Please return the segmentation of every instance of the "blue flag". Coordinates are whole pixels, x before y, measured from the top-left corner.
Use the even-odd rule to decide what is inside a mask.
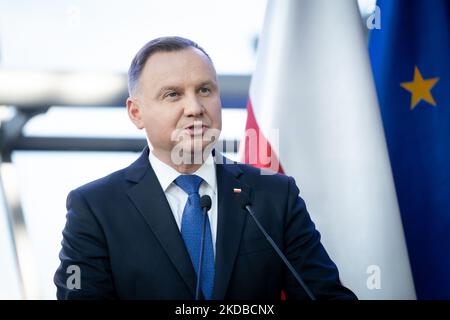
[[[375,29],[370,33],[369,49],[390,157],[416,291],[418,299],[450,299],[450,0],[388,0],[377,2],[381,15],[381,29]]]

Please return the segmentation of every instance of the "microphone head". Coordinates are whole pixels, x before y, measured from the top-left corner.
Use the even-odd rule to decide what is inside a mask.
[[[212,205],[212,201],[210,196],[206,195],[203,195],[200,199],[200,205],[202,209],[206,208],[207,211],[209,211]]]
[[[235,192],[235,197],[236,195],[237,201],[238,201],[241,208],[246,209],[247,204],[248,205],[251,205],[251,203],[249,195],[247,193],[240,190],[239,192]]]

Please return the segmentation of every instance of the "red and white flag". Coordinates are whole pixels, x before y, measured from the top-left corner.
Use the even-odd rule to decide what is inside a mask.
[[[244,162],[282,172],[295,178],[312,217],[321,233],[324,246],[339,268],[341,281],[363,299],[415,299],[415,293],[389,159],[367,51],[367,46],[362,23],[356,0],[331,1],[327,0],[269,0],[259,45],[256,68],[251,81],[246,136],[242,144],[241,154]]]

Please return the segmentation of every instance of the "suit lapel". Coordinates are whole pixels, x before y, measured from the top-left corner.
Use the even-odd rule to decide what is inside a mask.
[[[148,161],[148,148],[146,148],[140,158],[128,168],[126,175],[127,179],[136,183],[135,185],[128,190],[128,196],[142,215],[177,270],[194,296],[195,294],[196,275],[189,256],[168,202],[156,176]]]
[[[233,188],[239,188],[248,192],[249,187],[238,180],[239,176],[243,173],[236,164],[217,164],[216,168],[218,192],[218,222],[216,244],[216,266],[213,299],[223,300],[225,296],[239,248],[241,238],[246,218],[246,214],[235,199]],[[225,161],[230,161],[226,158]]]

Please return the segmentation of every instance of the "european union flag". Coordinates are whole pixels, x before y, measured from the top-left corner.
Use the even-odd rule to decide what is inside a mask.
[[[381,15],[381,30],[374,29],[370,34],[369,48],[390,157],[417,295],[418,299],[450,299],[450,33],[450,0],[388,0],[377,2]]]

